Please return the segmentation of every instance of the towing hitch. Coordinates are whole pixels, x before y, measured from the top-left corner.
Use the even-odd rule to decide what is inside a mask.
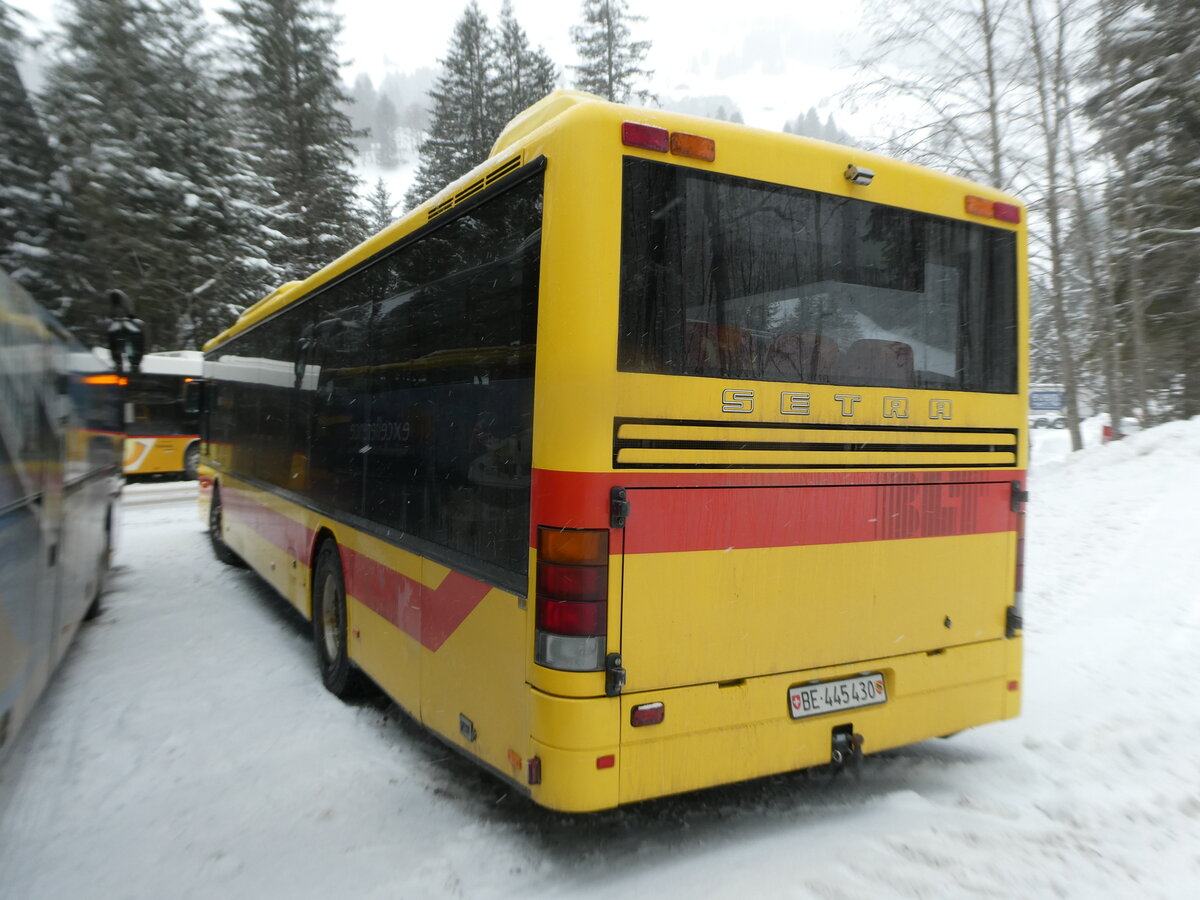
[[[832,735],[831,756],[830,761],[836,772],[849,767],[857,773],[858,766],[863,757],[863,748],[864,739],[863,735],[854,732],[852,725],[835,727]]]

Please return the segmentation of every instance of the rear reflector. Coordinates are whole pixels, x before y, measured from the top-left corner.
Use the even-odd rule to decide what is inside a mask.
[[[669,148],[669,133],[667,129],[631,122],[624,122],[622,126],[622,140],[625,145],[659,152],[667,152]]]
[[[715,160],[715,143],[712,139],[685,133],[674,132],[670,134],[670,150],[672,154],[710,161]]]
[[[529,785],[540,785],[542,780],[541,763],[540,757],[533,757],[527,761],[527,781]]]
[[[611,754],[596,758],[596,769],[607,769],[615,767],[615,755]]]
[[[663,702],[654,702],[635,706],[631,711],[631,726],[638,727],[659,724],[665,720],[665,707]]]
[[[1019,682],[1014,680],[1007,683],[1007,687],[1010,692],[1014,692],[1019,690]]]

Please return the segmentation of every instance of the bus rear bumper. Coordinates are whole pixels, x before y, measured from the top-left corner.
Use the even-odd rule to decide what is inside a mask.
[[[830,763],[833,732],[849,728],[863,736],[863,751],[867,755],[1018,715],[1020,704],[1021,641],[1020,637],[862,663],[752,678],[729,683],[690,686],[627,694],[618,698],[566,699],[534,692],[534,749],[540,760],[541,784],[530,787],[534,801],[564,811],[588,811]],[[797,719],[791,717],[788,688],[816,681],[828,681],[868,672],[883,674],[889,696],[885,704]],[[665,705],[662,723],[643,727],[631,726],[632,708],[657,701]],[[610,741],[613,714],[619,716],[619,739]],[[582,728],[568,727],[574,719]]]

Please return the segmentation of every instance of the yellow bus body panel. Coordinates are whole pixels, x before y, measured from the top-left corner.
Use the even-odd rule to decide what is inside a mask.
[[[1001,638],[1004,631],[1004,612],[1012,597],[1014,538],[1009,533],[793,547],[627,555],[621,648],[630,691],[721,681],[769,673],[807,669]]]
[[[1009,681],[1018,681],[1020,638],[955,647],[933,654],[924,653],[749,679],[728,685],[707,684],[639,694],[630,692],[622,696],[621,803],[829,763],[834,727],[849,725],[864,738],[863,752],[873,753],[1016,715],[1019,709],[1019,690],[1009,690]],[[813,680],[829,680],[866,672],[882,672],[889,692],[887,704],[793,721],[788,708],[788,688]],[[629,711],[639,703],[663,702],[665,717],[661,725],[638,728],[629,726]]]
[[[176,436],[164,437],[144,436],[128,437],[124,441],[124,451],[123,468],[126,475],[140,475],[182,472],[185,468],[185,455],[188,448],[198,440],[198,436]]]

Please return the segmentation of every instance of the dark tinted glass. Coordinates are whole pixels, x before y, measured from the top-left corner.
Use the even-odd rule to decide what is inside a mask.
[[[306,495],[318,507],[365,517],[380,534],[399,542],[416,538],[418,551],[443,556],[448,564],[470,567],[521,590],[527,570],[534,358],[540,253],[542,180],[540,174],[526,179],[225,344],[208,357],[206,407],[213,452],[236,472]]]
[[[542,178],[531,179],[387,259],[374,328],[372,406],[364,436],[367,452],[367,515],[382,524],[523,576],[527,569],[534,351],[540,254]]]
[[[1016,235],[1007,231],[824,194],[637,159],[625,159],[618,368],[628,371],[760,380],[1014,393],[1016,389]]]
[[[126,399],[130,409],[130,418],[127,424],[127,434],[134,436],[181,435],[198,433],[198,416],[185,412],[183,398],[183,379],[177,376],[136,373],[128,376]]]

